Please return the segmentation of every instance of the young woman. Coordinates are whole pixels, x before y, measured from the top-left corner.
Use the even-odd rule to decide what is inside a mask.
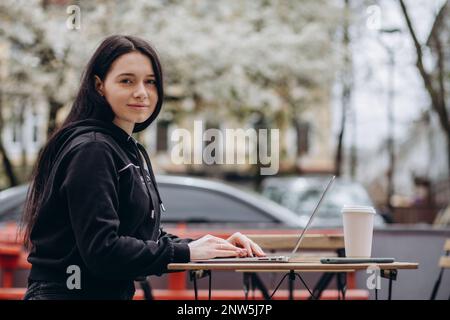
[[[106,38],[97,49],[86,67],[80,88],[67,119],[48,141],[41,153],[34,170],[25,208],[22,225],[25,243],[30,252],[28,260],[32,265],[25,299],[132,299],[135,291],[134,280],[151,275],[160,275],[166,271],[169,263],[228,256],[265,255],[259,246],[240,233],[236,233],[226,240],[208,235],[197,240],[179,238],[164,231],[160,226],[160,217],[164,207],[152,169],[149,157],[143,146],[132,137],[132,133],[142,131],[152,123],[161,110],[163,99],[163,78],[161,66],[155,50],[145,40],[131,36],[114,35]]]

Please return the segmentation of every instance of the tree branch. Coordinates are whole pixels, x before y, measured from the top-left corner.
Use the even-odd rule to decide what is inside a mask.
[[[416,49],[417,57],[416,65],[424,81],[425,87],[428,92],[431,99],[432,104],[432,108],[438,113],[441,124],[447,135],[450,135],[450,125],[446,108],[445,103],[445,97],[442,97],[443,92],[435,88],[433,84],[431,75],[426,71],[423,62],[423,54],[422,47],[418,40],[415,32],[405,4],[403,0],[399,0],[402,11],[409,31],[413,41]],[[437,32],[438,28],[433,28],[431,32]],[[448,2],[442,6],[445,7]],[[442,63],[443,68],[443,61],[437,63]],[[438,55],[438,59],[440,59],[439,54]],[[437,18],[440,16],[439,14]],[[442,13],[442,7],[441,10]]]
[[[448,6],[449,1],[446,1],[444,5],[441,8],[436,18],[429,36],[430,41],[431,45],[434,43],[437,55],[437,62],[438,72],[437,76],[438,80],[441,105],[443,105],[446,111],[446,103],[445,99],[446,97],[444,81],[445,75],[445,69],[444,62],[445,56],[443,50],[442,43],[440,35]]]

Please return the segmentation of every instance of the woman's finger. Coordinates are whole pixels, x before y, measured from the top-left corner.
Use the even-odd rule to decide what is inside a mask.
[[[252,257],[253,257],[255,252],[254,251],[252,247],[252,240],[250,240],[247,236],[240,234],[236,237],[236,242],[240,244],[247,250],[247,254]]]
[[[252,249],[254,253],[258,256],[266,256],[266,255],[259,245],[254,242],[251,242]]]
[[[247,238],[248,239],[243,238],[241,242],[241,243],[246,250],[247,250],[247,254],[251,257],[254,257],[253,252],[250,240]]]
[[[217,257],[235,257],[240,256],[240,252],[236,250],[215,250],[214,252],[214,256]]]
[[[215,248],[219,250],[225,250],[236,251],[240,251],[241,249],[237,247],[226,241],[222,241],[224,242],[220,242],[216,243],[216,244]]]
[[[230,244],[235,246],[236,243],[232,242],[229,241],[218,237],[215,237],[215,242],[218,243],[223,243]]]

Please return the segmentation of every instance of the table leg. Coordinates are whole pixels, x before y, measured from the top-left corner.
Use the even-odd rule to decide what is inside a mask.
[[[346,287],[347,279],[347,274],[345,273],[336,273],[337,282],[338,296],[338,300],[340,300],[342,293],[342,300],[345,300]]]
[[[243,287],[245,298],[245,300],[248,300],[249,286],[250,279],[250,275],[248,273],[244,272],[243,275]]]
[[[393,279],[391,278],[389,278],[389,287],[388,300],[392,300],[392,283]]]
[[[393,270],[381,270],[381,277],[386,278],[389,280],[388,295],[388,300],[392,300],[392,282],[397,279],[397,273],[398,273],[396,269],[391,269]]]
[[[314,300],[316,300],[316,296],[315,298],[313,291],[312,293],[311,291],[306,283],[300,275],[299,273],[294,273],[294,275],[298,276],[300,280],[305,287],[309,293],[311,298]]]
[[[348,273],[344,273],[343,276],[344,281],[343,292],[343,298],[345,301],[346,297],[347,283]]]
[[[253,289],[253,293],[254,293],[256,289],[260,290],[263,296],[266,300],[270,299],[270,296],[266,287],[258,275],[259,274],[253,273],[251,273],[251,282]]]
[[[340,277],[339,273],[336,273],[336,280],[337,286],[338,296],[338,300],[341,300],[341,291],[342,293],[341,284]]]
[[[190,271],[190,280],[193,281],[194,288],[194,292],[195,300],[198,300],[198,296],[197,281],[196,272],[194,271]]]
[[[310,299],[313,299],[315,297],[316,299],[320,299],[321,296],[323,291],[328,287],[335,273],[323,273],[321,277],[317,283],[313,290],[314,297],[310,297]]]
[[[211,296],[212,284],[212,274],[211,270],[208,270],[209,282],[209,289],[208,294],[209,300],[211,300]]]
[[[341,294],[342,292],[342,299],[345,300],[345,292],[347,281],[347,277],[345,273],[345,277],[344,279],[344,274],[340,273],[336,273],[337,282],[338,290],[338,300],[340,300]],[[345,249],[341,248],[342,249],[338,249],[337,252],[338,257],[344,257],[346,256],[345,251]]]
[[[249,284],[249,292],[251,292],[252,296],[252,300],[255,300],[256,298],[255,293],[256,295],[255,288],[255,284],[253,278],[254,273],[253,272],[250,276],[249,281],[250,279]]]
[[[297,276],[305,287],[309,293],[313,300],[314,299],[316,298],[298,272],[296,274],[294,270],[289,270],[291,271],[283,276],[283,277],[277,286],[272,293],[270,297],[270,299],[271,299],[279,288],[286,277],[289,276],[289,300],[293,300],[294,298],[294,285],[295,277]]]
[[[193,283],[194,287],[194,290],[195,300],[198,300],[198,296],[197,277],[197,272],[200,272],[197,270],[191,270],[190,273],[190,279]],[[198,276],[201,277],[208,276],[209,278],[208,299],[211,300],[212,280],[212,274],[211,270],[200,270],[201,274]]]
[[[272,293],[269,298],[270,299],[272,299],[274,295],[277,291],[286,277],[291,274],[289,273],[288,273],[284,275],[281,280],[278,284],[277,286]]]
[[[288,285],[289,283],[289,300],[294,300],[294,290],[295,274],[293,270],[291,270],[289,274]]]

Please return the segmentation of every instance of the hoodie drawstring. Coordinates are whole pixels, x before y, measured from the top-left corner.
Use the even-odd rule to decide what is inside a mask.
[[[151,180],[156,191],[158,196],[160,206],[161,206],[162,211],[166,211],[160,195],[159,190],[157,186],[156,181],[151,163],[150,159],[145,149],[141,144],[137,142],[136,144],[138,148],[141,152],[144,157],[145,160],[148,168],[149,169],[149,173],[151,177]]]
[[[141,156],[143,155],[144,159],[149,170],[150,179],[152,183],[153,187],[156,192],[158,198],[158,202],[160,207],[163,212],[167,211],[166,210],[164,206],[157,186],[155,177],[154,176],[152,165],[148,155],[144,147],[140,144],[132,137],[130,135],[130,137],[133,141],[136,148],[140,171],[144,181],[144,183],[149,194],[151,197],[151,192],[148,183],[144,169]],[[152,218],[154,218],[154,212],[152,212]]]

